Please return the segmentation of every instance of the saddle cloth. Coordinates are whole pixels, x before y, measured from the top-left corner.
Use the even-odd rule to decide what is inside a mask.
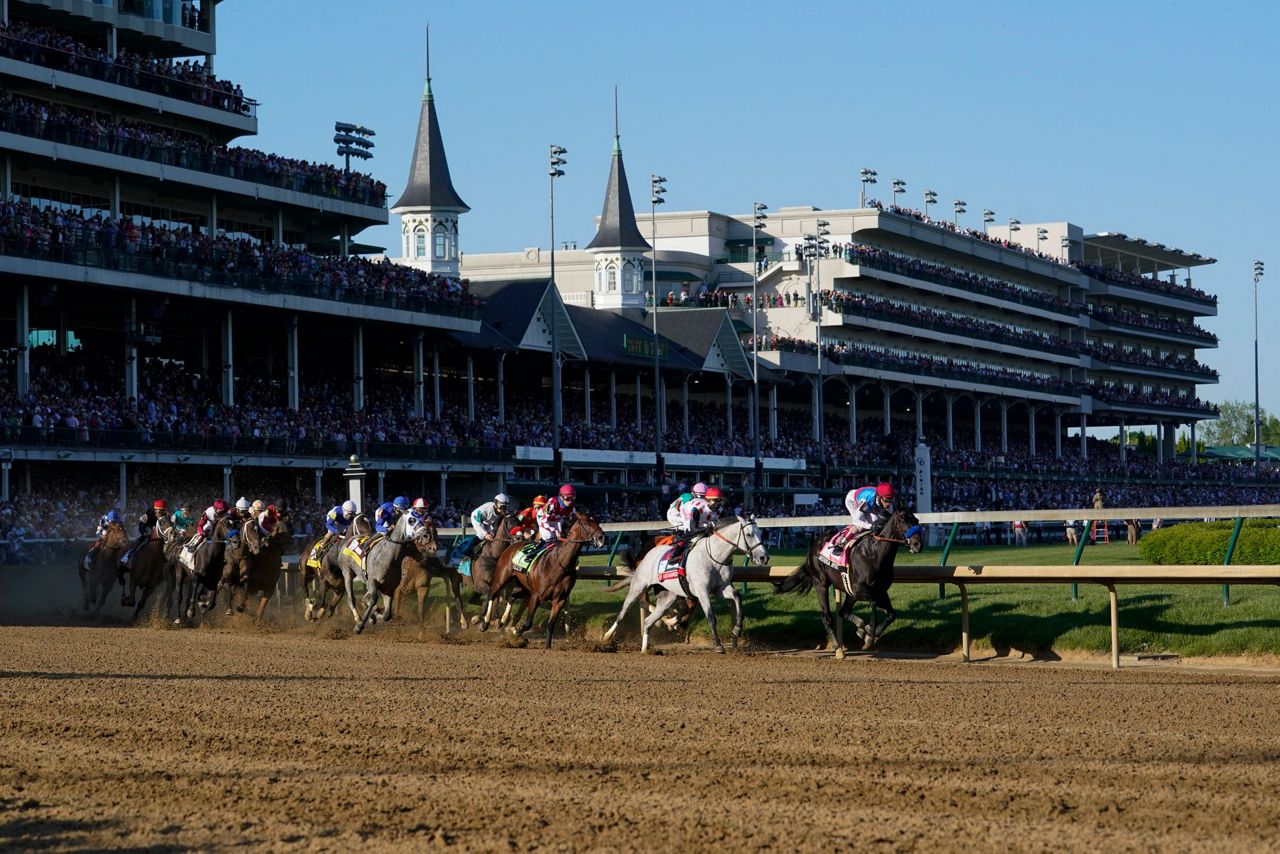
[[[671,559],[676,549],[672,547],[667,549],[659,560],[657,570],[657,581],[662,582],[677,579],[686,575],[684,560],[688,553],[681,555],[677,564],[671,564]]]
[[[466,577],[471,577],[472,575],[471,569],[472,559],[468,557],[467,558],[463,558],[457,567],[459,574]]]
[[[355,563],[359,571],[363,574],[366,569],[366,558],[381,535],[363,535],[351,539],[343,548],[343,554]]]
[[[185,547],[184,547],[179,550],[179,560],[180,564],[189,570],[194,570],[194,560],[195,554]]]
[[[819,553],[819,558],[833,567],[843,570],[847,567],[849,549],[858,539],[871,533],[870,531],[861,531],[853,526],[847,526],[828,540],[822,547]]]
[[[520,547],[513,556],[511,563],[513,569],[520,572],[530,572],[535,563],[554,548],[554,544],[546,544],[539,542]]]

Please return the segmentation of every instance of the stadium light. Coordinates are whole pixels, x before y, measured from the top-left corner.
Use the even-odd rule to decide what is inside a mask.
[[[1048,236],[1047,228],[1039,227],[1037,229],[1037,252],[1041,252],[1041,244]]]
[[[1065,263],[1065,261],[1069,260],[1069,252],[1071,244],[1070,236],[1064,234],[1060,240],[1061,256]]]
[[[929,206],[937,203],[938,195],[936,191],[927,189],[924,193],[924,210],[925,218],[928,219]]]
[[[984,228],[984,235],[988,232],[989,225],[995,222],[995,212],[990,209],[983,209],[982,213]]]
[[[892,190],[893,206],[897,207],[897,196],[901,193],[906,193],[907,184],[904,179],[895,178],[892,182]]]
[[[664,195],[667,191],[665,177],[651,173],[651,220],[652,260],[651,264],[653,299],[654,390],[655,420],[655,475],[656,485],[661,487],[661,480],[659,476],[663,470],[663,434],[665,413],[661,395],[661,382],[659,352],[658,313],[659,299],[656,272],[657,240],[656,217],[656,206],[665,203]]]
[[[760,267],[758,256],[758,236],[765,226],[767,204],[760,202],[752,202],[752,256],[751,260],[753,269],[752,290],[752,375],[754,405],[751,422],[754,426],[753,451],[753,490],[752,501],[754,505],[755,496],[763,486],[762,479],[763,470],[761,441],[759,419],[760,402],[759,395],[758,361],[759,346],[758,323],[759,310],[758,287]]]
[[[562,478],[562,453],[560,444],[562,417],[560,356],[559,350],[556,313],[553,306],[550,322],[551,356],[551,382],[553,433],[552,437],[553,465],[556,481]],[[555,281],[555,224],[554,185],[555,179],[564,175],[563,167],[567,162],[564,157],[568,152],[566,148],[552,143],[549,148],[548,174],[549,178],[550,239],[550,282],[553,296],[553,300],[558,298]]]
[[[1258,337],[1258,289],[1259,283],[1264,274],[1264,263],[1260,260],[1254,260],[1253,269],[1255,330],[1254,343],[1255,391],[1254,434],[1254,456],[1255,478],[1258,474],[1261,460],[1260,413]]]
[[[1020,231],[1020,220],[1011,217],[1008,222],[1009,234],[1009,242],[1013,243],[1012,238],[1014,232]]]
[[[372,150],[375,144],[370,138],[376,135],[374,131],[352,123],[342,122],[335,122],[334,127],[335,134],[333,138],[334,142],[337,146],[337,154],[345,159],[344,172],[349,174],[351,157],[367,160],[373,157]]]
[[[866,186],[877,184],[877,171],[867,168],[862,168],[859,173],[861,186],[860,195],[860,208],[866,208]]]
[[[966,202],[962,200],[958,199],[953,201],[953,225],[958,227],[958,218],[960,214],[967,212]]]

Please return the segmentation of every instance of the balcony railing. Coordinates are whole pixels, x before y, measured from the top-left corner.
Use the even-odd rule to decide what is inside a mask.
[[[0,57],[12,59],[70,74],[77,75],[249,117],[257,117],[258,101],[225,89],[186,82],[172,77],[136,69],[95,58],[37,44],[6,35],[0,35]]]
[[[1095,319],[1113,326],[1119,326],[1140,331],[1170,333],[1197,339],[1216,346],[1219,340],[1217,335],[1192,324],[1144,317],[1129,312],[1120,314],[1106,308],[1097,306],[1089,308],[1089,315]]]
[[[295,277],[267,277],[258,272],[225,268],[234,265],[236,256],[216,250],[209,256],[212,266],[192,261],[181,261],[136,251],[53,244],[46,239],[36,240],[12,233],[0,234],[0,255],[47,261],[184,280],[247,292],[234,299],[251,298],[253,292],[307,297],[351,304],[473,319],[479,317],[479,307],[473,304],[434,299],[424,296],[377,291],[363,291]]]
[[[288,164],[273,160],[259,166],[236,157],[237,148],[204,151],[177,143],[164,143],[143,138],[133,138],[108,131],[97,131],[84,126],[17,114],[11,110],[0,110],[0,131],[76,147],[205,173],[373,207],[386,208],[386,192],[382,185],[369,179],[343,186],[334,179],[350,180],[339,171],[307,173],[292,171]]]

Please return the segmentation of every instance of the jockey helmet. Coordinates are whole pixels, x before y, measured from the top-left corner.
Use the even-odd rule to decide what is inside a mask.
[[[348,500],[341,505],[344,513],[348,516],[354,516],[357,512],[357,507],[354,501]]]
[[[424,498],[420,497],[413,502],[412,509],[416,511],[424,511],[428,508]]]
[[[153,509],[160,510],[166,510],[166,502],[162,499],[158,499],[153,502]]]
[[[250,509],[250,504],[246,498],[242,496],[241,498],[236,501],[235,508],[240,511],[246,511]]]
[[[227,502],[223,499],[219,498],[214,500],[213,505],[214,510],[218,512],[225,512],[227,509]]]
[[[404,496],[397,496],[393,501],[393,506],[395,509],[403,511],[409,507],[408,499]]]
[[[560,487],[558,494],[560,498],[566,501],[572,501],[576,499],[576,489],[571,485],[565,484]]]
[[[504,493],[499,493],[494,497],[493,502],[496,506],[506,507],[510,505],[510,498]]]
[[[105,517],[107,522],[119,522],[120,518],[119,514],[113,509],[107,513]]]
[[[544,506],[547,502],[547,498],[542,495],[538,495],[533,499],[532,503],[534,507],[540,506]]]
[[[895,492],[894,488],[891,484],[882,482],[875,489],[877,498],[884,498],[891,499],[895,497]]]
[[[705,497],[708,501],[715,500],[720,500],[724,497],[722,492],[719,488],[711,487],[706,490]]]
[[[703,482],[696,482],[691,490],[692,494],[697,497],[705,497],[709,487]]]

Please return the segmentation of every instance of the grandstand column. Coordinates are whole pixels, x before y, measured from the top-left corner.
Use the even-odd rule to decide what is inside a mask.
[[[380,505],[385,502],[385,480],[386,470],[380,467],[377,471],[377,503]]]
[[[126,508],[128,495],[127,466],[127,462],[121,461],[118,466],[118,507],[122,512]]]
[[[4,461],[0,466],[0,500],[6,501],[10,501],[10,478],[12,463],[9,461]]]
[[[891,434],[891,399],[892,393],[887,385],[883,389],[883,435],[887,436]]]
[[[15,370],[15,386],[19,397],[24,397],[28,394],[30,373],[29,285],[24,285],[18,290],[16,312],[16,336],[17,352]]]
[[[642,376],[638,371],[636,375],[635,392],[635,428],[639,432],[642,422],[642,408],[641,404],[642,382]]]
[[[67,330],[65,307],[59,303],[58,311],[57,334],[58,334],[57,351],[60,356],[64,356],[68,353]]]
[[[116,27],[113,25],[108,28],[107,47],[109,55],[114,58],[118,55],[118,32]],[[211,73],[212,69],[210,66],[209,70]]]
[[[770,439],[776,441],[778,437],[778,413],[777,390],[777,382],[770,384],[769,411],[769,431]],[[686,420],[686,439],[688,433]],[[686,414],[687,412],[687,398],[686,400]]]
[[[274,242],[278,245],[284,245],[284,219],[283,208],[277,208],[275,212],[274,231]]]
[[[659,385],[659,416],[664,433],[669,429],[667,407],[667,382],[666,377],[661,377]]]
[[[1036,407],[1028,405],[1029,421],[1029,455],[1033,457],[1037,454],[1036,439]]]
[[[474,361],[473,354],[468,351],[466,363],[467,391],[467,401],[468,421],[474,423],[475,419],[475,391],[474,368]]]
[[[591,378],[589,366],[584,366],[583,382],[584,394],[584,423],[587,428],[592,427],[591,403]]]
[[[229,502],[234,500],[233,493],[232,468],[229,465],[222,468],[222,482],[223,494]]]
[[[121,206],[121,187],[119,173],[113,175],[110,201],[111,209],[111,214],[113,218],[119,218]]]
[[[441,418],[441,393],[440,388],[441,378],[439,354],[438,346],[433,342],[433,404],[434,420],[438,422]]]
[[[617,383],[616,370],[610,370],[610,423],[611,429],[617,429]],[[686,437],[687,435],[687,426],[686,428]]]
[[[682,388],[682,401],[683,433],[684,437],[687,441],[690,437],[689,420],[689,385],[690,377],[687,373],[683,379]]]
[[[753,387],[749,386],[746,393],[748,404],[748,436],[753,439],[756,435],[758,416],[756,412],[756,401]]]
[[[1174,422],[1168,422],[1165,426],[1165,435],[1164,439],[1165,451],[1165,457],[1171,462],[1175,461],[1176,457],[1176,432],[1177,424]]]
[[[313,471],[314,481],[314,497],[316,506],[322,506],[322,502],[323,498],[322,491],[323,469],[318,468]]]
[[[816,442],[819,438],[819,421],[820,417],[819,408],[819,379],[816,375],[811,381],[811,438]]]
[[[1119,442],[1119,457],[1122,464],[1127,462],[1127,428],[1125,420],[1121,419],[1119,425],[1118,444]]]
[[[441,471],[439,483],[439,493],[438,506],[443,508],[447,502],[447,491],[448,471]]]
[[[286,343],[287,367],[287,387],[288,408],[296,412],[300,406],[298,337],[299,333],[299,318],[296,314],[290,316],[286,322],[287,339]]]
[[[505,352],[499,352],[497,359],[496,371],[497,387],[497,420],[498,424],[505,424]]]
[[[415,418],[421,419],[425,418],[424,359],[424,333],[420,330],[414,333],[412,348],[413,382],[413,410]],[[501,359],[498,366],[501,374]],[[501,389],[501,378],[499,387]]]
[[[1001,454],[1008,454],[1008,417],[1009,401],[1002,399],[999,402],[1001,409]]]
[[[9,24],[9,7],[8,0],[0,0],[0,25],[7,27]],[[6,490],[5,498],[7,499],[8,495]]]
[[[732,439],[735,431],[733,407],[733,381],[732,374],[726,369],[725,377],[726,381],[726,413],[727,417],[726,421],[727,433],[726,435]]]
[[[222,367],[222,404],[229,407],[234,406],[234,337],[232,312],[229,308],[225,313],[222,326],[221,343]]]
[[[360,412],[364,410],[364,367],[363,324],[356,324],[352,332],[353,362],[353,392],[352,403],[354,412]]]
[[[131,298],[129,306],[125,328],[125,396],[127,401],[136,406],[138,394],[138,376],[137,363],[138,359],[137,340],[138,332],[137,305],[136,298]]]
[[[856,401],[857,387],[852,381],[846,381],[846,386],[848,397],[848,410],[847,415],[848,423],[847,427],[848,431],[848,440],[851,445],[857,443],[857,405]]]
[[[6,153],[3,166],[3,193],[6,200],[12,197],[12,163],[11,156]]]
[[[1196,433],[1196,428],[1197,422],[1193,421],[1190,422],[1190,445],[1191,461],[1192,465],[1198,465],[1198,451]]]
[[[208,236],[213,237],[217,235],[218,207],[218,200],[216,192],[210,194],[209,220],[209,224],[206,232]]]
[[[1082,412],[1080,422],[1080,447],[1082,459],[1088,459],[1087,438],[1087,414]]]
[[[916,442],[923,442],[923,405],[926,394],[918,389],[914,390],[916,414]]]
[[[1055,419],[1055,455],[1057,459],[1062,459],[1063,455],[1062,448],[1062,438],[1063,434],[1062,419],[1062,411],[1055,411],[1054,415]]]
[[[974,451],[980,453],[982,450],[981,419],[981,412],[984,401],[975,395],[973,398],[974,402],[974,431],[975,435],[974,444]]]
[[[946,431],[946,438],[948,450],[954,451],[954,415],[953,408],[956,395],[952,393],[948,392],[945,396],[946,405],[945,409]]]
[[[349,255],[350,239],[350,225],[345,221],[343,221],[340,228],[339,243],[340,252],[341,256],[345,257]]]

